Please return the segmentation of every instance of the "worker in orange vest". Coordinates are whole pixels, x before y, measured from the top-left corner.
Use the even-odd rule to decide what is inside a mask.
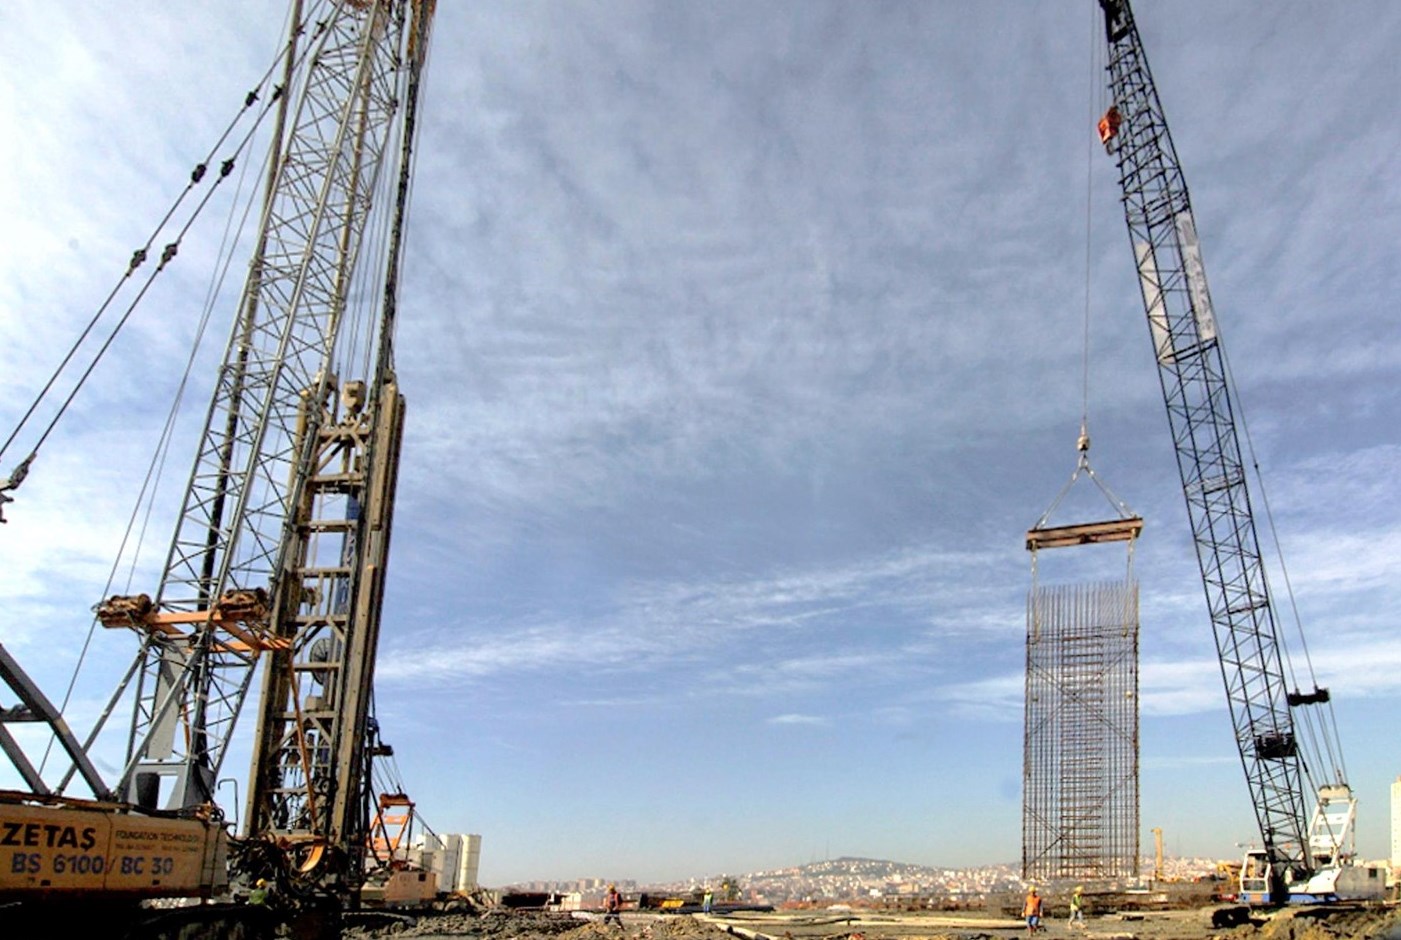
[[[615,884],[609,884],[605,897],[605,915],[603,921],[605,926],[611,921],[622,927],[620,912],[622,905],[622,898]]]
[[[1023,915],[1026,920],[1029,936],[1034,934],[1040,928],[1043,909],[1043,902],[1034,885],[1028,891],[1023,910]]]

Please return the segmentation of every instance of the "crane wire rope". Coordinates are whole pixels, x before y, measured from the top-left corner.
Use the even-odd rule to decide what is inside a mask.
[[[1086,134],[1085,207],[1084,231],[1085,235],[1085,252],[1082,369],[1082,412],[1081,435],[1087,438],[1088,432],[1090,373],[1090,334],[1091,316],[1093,169],[1095,161],[1093,138]],[[1097,13],[1091,7],[1090,14],[1090,88],[1091,122],[1099,109],[1095,106],[1107,93],[1102,82],[1098,80],[1103,52],[1098,37]]]
[[[118,280],[0,448],[0,460],[49,395],[58,380],[136,270],[148,259],[150,251],[183,202],[204,180],[217,153],[257,102],[263,99],[261,94],[284,52],[282,48],[252,90],[246,94],[242,106],[203,159],[191,170],[190,179],[143,244],[134,251],[126,270]],[[214,181],[188,218],[175,239],[166,245],[158,265],[129,306],[34,445],[21,465],[27,466],[51,433],[131,315],[155,279],[175,257],[180,243],[222,182],[229,175],[239,154],[286,89],[275,87],[274,92],[259,111],[252,127],[234,151],[234,155],[223,162]]]
[[[386,238],[394,238],[393,226],[400,225],[398,236],[401,248],[407,241],[407,209],[413,204],[412,191],[417,177],[416,168],[420,150],[410,146],[408,153],[407,195],[402,204],[402,215],[395,219],[396,207],[388,207],[385,213],[386,225]],[[385,324],[385,332],[378,338],[385,353],[381,358],[392,367],[393,337],[398,318],[388,318]],[[391,767],[386,771],[396,792],[403,793],[402,775],[397,762],[397,756],[391,751],[389,758]],[[382,285],[385,303],[393,302],[389,291],[398,289],[398,271],[385,269],[385,281]],[[427,96],[428,77],[425,70],[419,70],[417,100],[420,104]],[[422,816],[414,806],[414,818],[441,845],[443,839]],[[420,55],[420,61],[426,60],[432,31],[417,37],[424,47]],[[404,135],[413,134],[409,128],[403,128],[396,132],[395,137],[387,146],[404,143]],[[378,785],[383,789],[384,783],[375,779],[377,765],[372,760],[370,787]],[[376,714],[376,692],[371,684],[370,695],[370,713]],[[370,373],[370,344],[367,343],[364,351],[367,358],[364,363],[365,375]],[[413,137],[409,135],[408,140],[411,146]],[[376,729],[380,725],[375,717]],[[382,378],[376,374],[373,379]]]
[[[1234,373],[1223,344],[1221,352],[1226,381],[1232,387],[1239,424],[1264,514],[1269,541],[1279,568],[1293,628],[1299,644],[1305,674],[1315,691],[1319,691],[1317,676],[1302,625],[1302,621],[1255,447]],[[1310,749],[1318,756],[1326,755],[1332,774],[1342,782],[1348,779],[1335,712],[1330,699],[1316,704],[1326,705],[1326,718],[1320,716],[1315,723],[1309,710],[1294,710],[1303,717],[1302,723],[1310,740]],[[1288,643],[1280,643],[1287,671],[1296,691],[1300,689],[1293,656]]]
[[[409,151],[408,196],[403,206],[404,215],[396,220],[395,207],[390,200],[376,200],[376,205],[385,208],[372,231],[375,245],[379,245],[393,237],[394,225],[401,226],[399,237],[401,244],[407,240],[407,208],[412,205],[412,190],[417,177],[416,168],[420,150],[411,147]],[[391,279],[397,288],[397,271],[383,270],[372,274],[357,271],[363,289],[365,280],[374,279],[370,287],[379,287],[384,291],[362,290],[356,292],[357,308],[373,315],[373,306],[378,302],[380,293],[388,291]],[[395,754],[388,755],[389,768],[382,767],[380,762],[371,761],[369,787],[386,792],[388,787],[393,787],[393,792],[404,792],[402,777]],[[356,338],[361,316],[351,319],[351,358],[356,348],[361,349],[363,373],[369,377],[374,344],[368,341],[361,347]],[[386,324],[387,332],[379,338],[381,344],[388,344],[388,360],[392,365],[393,333],[398,319],[391,319]],[[391,139],[385,143],[385,149],[401,150],[408,128],[397,128]],[[422,101],[427,95],[427,74],[420,73],[418,99]],[[439,836],[414,809],[414,816],[435,839]],[[371,686],[371,715],[375,712],[375,691]],[[427,44],[430,35],[420,35],[419,41]],[[428,53],[426,46],[420,56],[425,60]],[[379,257],[378,252],[372,252],[371,257]],[[382,272],[384,281],[378,280]]]
[[[1082,418],[1077,446],[1078,457],[1076,467],[1071,476],[1031,529],[1036,530],[1045,527],[1084,472],[1123,520],[1133,518],[1137,514],[1099,476],[1090,463],[1088,455],[1090,443],[1088,427],[1090,372],[1091,301],[1092,271],[1093,171],[1095,159],[1094,138],[1089,136],[1086,141],[1085,210],[1084,223],[1085,265],[1081,372]],[[1094,16],[1092,12],[1090,37],[1091,53],[1087,58],[1091,62],[1090,75],[1091,85],[1088,97],[1093,112],[1097,93],[1102,98],[1107,94],[1095,80],[1097,73],[1103,70],[1103,61]],[[1131,539],[1128,546],[1127,565],[1131,576],[1135,540]],[[1033,582],[1038,576],[1037,551],[1033,550],[1031,563]]]
[[[385,272],[370,265],[353,264],[352,281],[346,292],[347,304],[344,310],[342,327],[336,342],[339,349],[332,352],[331,361],[352,364],[358,371],[354,374],[365,377],[368,382],[373,380],[370,371],[375,352],[373,321],[382,291]],[[384,180],[382,160],[370,190],[378,194],[373,202],[371,216],[366,225],[366,234],[357,256],[382,257],[393,225],[392,200],[379,198],[379,194],[388,196],[389,183]],[[400,131],[397,127],[383,146],[386,153],[395,148]],[[347,377],[339,374],[338,379],[342,388]],[[314,544],[319,544],[321,533],[314,533]]]
[[[410,146],[407,185],[402,212],[396,223],[400,226],[399,239],[399,265],[407,254],[409,212],[414,204],[413,193],[418,177],[417,166],[421,149],[413,146],[413,137],[408,140]],[[398,322],[396,301],[395,316],[386,322],[380,338],[381,346],[385,348],[384,360],[393,369],[393,353]],[[421,108],[428,97],[432,73],[427,68],[419,68],[418,73],[418,89],[416,95],[416,107]],[[417,38],[422,47],[419,57],[420,63],[426,63],[432,44],[431,20],[424,32],[419,34]],[[398,269],[387,273],[393,278],[396,294],[400,278]]]
[[[369,265],[356,265],[353,273],[357,288],[350,292],[355,299],[355,316],[351,318],[345,359],[355,362],[358,374],[370,379],[370,369],[374,354],[374,315],[381,299],[384,269]],[[392,191],[392,180],[384,174],[385,160],[380,160],[377,164],[371,190],[376,193],[372,218],[366,228],[365,244],[359,252],[373,258],[382,258],[393,222],[393,203],[389,196]],[[395,122],[390,134],[382,145],[382,153],[397,152],[402,129],[400,122]],[[402,108],[403,95],[396,92],[396,96]]]
[[[155,507],[155,497],[168,460],[176,425],[199,352],[203,345],[214,307],[233,263],[238,236],[230,237],[230,232],[244,232],[256,200],[239,201],[248,175],[246,163],[241,170],[218,253],[223,262],[215,266],[186,362],[163,426],[102,593],[104,597],[111,593],[124,559],[129,559],[123,590],[130,592]],[[61,712],[66,710],[77,683],[98,624],[97,617],[92,617],[60,708]],[[259,168],[258,179],[266,171],[270,153]],[[234,220],[240,203],[245,209],[235,225]],[[137,532],[131,552],[126,551],[133,540],[133,530]],[[46,748],[44,760],[50,755]]]
[[[1248,501],[1257,495],[1266,519],[1266,530],[1278,562],[1283,567],[1283,558],[1245,414],[1244,404],[1227,355],[1223,328],[1218,320],[1216,346],[1220,356],[1223,372],[1222,380],[1227,386],[1233,424],[1243,441],[1244,452],[1240,456],[1243,475],[1247,456],[1255,481],[1254,492],[1246,495]],[[1319,790],[1314,773],[1319,758],[1327,756],[1335,774],[1340,772],[1340,754],[1326,728],[1309,713],[1290,704],[1288,713],[1295,740],[1299,743],[1298,766],[1308,791],[1316,794]],[[1259,561],[1275,629],[1273,639],[1284,673],[1279,678],[1293,684],[1295,691],[1299,688],[1293,660],[1286,637],[1281,635],[1277,604],[1269,587],[1270,576],[1261,557]],[[1296,606],[1294,610],[1295,628],[1302,643],[1303,637]],[[1293,607],[1293,597],[1286,572],[1284,576],[1287,595]],[[1305,644],[1304,657],[1310,672],[1312,667]],[[1258,551],[1260,532],[1256,526],[1256,542]]]
[[[407,193],[402,206],[402,215],[396,218],[396,207],[391,199],[380,203],[385,209],[382,219],[382,236],[384,240],[375,244],[387,243],[395,237],[395,226],[399,226],[400,259],[407,256],[402,247],[407,243],[408,227],[408,213],[413,204],[412,194],[417,178],[417,167],[420,150],[413,146],[413,138],[409,136],[407,152],[408,156]],[[366,294],[366,305],[377,304],[382,297],[387,303],[392,299],[384,296],[391,287],[397,292],[398,271],[384,270],[384,280],[375,282],[376,291]],[[384,323],[384,332],[377,339],[386,352],[382,358],[392,366],[393,360],[394,337],[397,330],[397,316]],[[425,69],[417,69],[418,89],[399,96],[401,102],[411,95],[419,108],[427,98],[432,73]],[[432,34],[431,20],[415,38],[422,48],[413,52],[420,63],[426,62],[431,48]],[[385,149],[404,153],[405,136],[415,132],[399,123],[395,128],[392,139],[386,142]],[[371,356],[375,351],[368,342],[363,348],[364,359],[363,366],[364,374],[369,376],[371,371]],[[411,64],[404,74],[409,82],[415,81],[415,69]],[[386,188],[392,188],[395,179],[385,181]],[[415,24],[411,22],[408,28],[413,29]]]
[[[133,580],[154,507],[155,495],[168,458],[174,430],[198,355],[203,343],[214,308],[233,263],[235,250],[247,225],[257,200],[253,197],[242,202],[241,197],[248,174],[248,165],[243,162],[230,205],[210,281],[189,353],[162,430],[119,546],[117,554],[103,589],[103,596],[107,595],[116,581],[139,517],[141,522],[131,554],[125,583],[128,591]],[[235,157],[225,161],[221,175],[182,229],[177,242],[182,239],[212,197],[214,190],[229,174],[239,153],[248,145],[271,108],[290,89],[280,88],[266,105],[235,151]],[[91,621],[76,661],[60,707],[60,712],[66,711],[86,661],[98,623],[95,616]],[[211,151],[208,161],[229,136],[234,125],[240,121],[255,98],[257,89],[262,88],[280,58],[285,62],[287,46],[279,48],[277,57],[254,90],[246,96],[244,106],[230,124]],[[137,304],[134,300],[101,350],[106,350]],[[149,248],[174,213],[174,205],[153,232],[145,248]],[[268,150],[255,178],[262,178],[272,159],[272,149]],[[80,338],[50,381],[50,386],[84,340]],[[50,737],[40,764],[40,772],[45,767],[55,740]],[[134,263],[104,304],[105,308],[134,268]],[[100,309],[82,336],[86,337],[102,314]],[[298,24],[297,36],[305,30],[305,22],[311,21],[309,16],[302,24]],[[244,209],[235,227],[234,221],[240,204]],[[84,380],[96,365],[95,360],[84,373]],[[117,698],[121,695],[126,684],[125,680],[118,689]],[[76,387],[65,403],[65,409],[77,391]],[[101,725],[107,719],[104,714],[95,732],[100,731]],[[191,187],[187,186],[186,190],[177,201],[176,206]],[[154,274],[136,300],[144,294]],[[288,44],[295,42],[295,36],[289,35]],[[291,25],[284,21],[284,31]],[[301,56],[293,66],[300,65]],[[50,432],[57,418],[49,426]]]
[[[1084,473],[1123,521],[1136,518],[1136,513],[1098,475],[1089,460],[1090,437],[1088,431],[1090,380],[1093,216],[1093,174],[1095,159],[1094,137],[1086,137],[1084,241],[1084,266],[1081,386],[1082,410],[1080,430],[1077,442],[1077,464],[1069,479],[1032,527],[1032,531],[1044,528],[1080,478]],[[1104,67],[1103,52],[1099,43],[1096,17],[1092,11],[1090,18],[1089,90],[1088,99],[1092,114],[1095,113],[1097,95],[1101,103],[1107,93],[1096,79]],[[1134,552],[1137,537],[1127,539],[1126,576],[1132,579]],[[1031,569],[1033,590],[1039,576],[1038,553],[1034,547],[1031,551]]]
[[[374,320],[391,279],[397,282],[394,274],[381,267],[355,264],[353,270],[354,282],[346,295],[352,300],[346,312],[346,322],[339,341],[341,355],[335,361],[354,362],[369,386],[379,377],[371,374],[377,351]],[[384,173],[385,161],[379,161],[372,190],[380,195],[373,200],[372,214],[364,244],[358,251],[359,256],[382,258],[388,253],[382,249],[390,242],[396,222],[393,194],[395,178]],[[391,133],[382,146],[383,153],[401,153],[404,135],[408,132],[401,122],[395,122]],[[411,152],[409,185],[412,186],[418,151],[414,147]],[[406,97],[402,90],[395,96],[401,107]],[[380,344],[392,342],[390,337],[380,336]],[[319,545],[320,532],[312,536]],[[399,74],[409,75],[407,68]]]
[[[374,236],[376,240],[382,237],[387,241],[392,238],[395,224],[401,226],[399,237],[401,244],[407,240],[407,208],[412,205],[412,190],[417,176],[416,169],[419,151],[411,147],[408,153],[409,163],[407,184],[410,191],[403,207],[404,215],[396,220],[394,206],[386,201],[376,203],[385,208]],[[381,768],[378,762],[371,761],[371,779],[367,782],[372,790],[377,787],[382,791],[392,785],[395,792],[403,793],[402,776],[397,763],[397,758],[392,752],[389,756],[390,768]],[[392,364],[393,334],[398,319],[390,319],[386,324],[386,333],[379,338],[382,346],[387,345],[386,361]],[[382,288],[385,294],[398,283],[397,271],[383,270],[384,282],[379,282],[377,273],[374,286]],[[406,128],[399,128],[385,146],[389,148],[400,149],[404,142],[404,135],[411,132]],[[357,294],[362,308],[370,311],[371,300],[378,300],[379,291],[362,291]],[[364,374],[370,375],[370,358],[373,351],[371,342],[366,342],[362,349]],[[427,75],[421,73],[419,77],[418,101],[423,101],[427,92]],[[435,839],[441,838],[414,809],[414,816]],[[376,711],[373,685],[370,692],[372,714]],[[430,35],[420,35],[419,41],[427,44]],[[359,322],[358,318],[352,320],[352,336]],[[428,52],[426,45],[420,59],[426,59]]]
[[[354,361],[359,374],[368,378],[374,354],[373,319],[381,297],[381,287],[384,271],[373,266],[356,264],[353,276],[359,289],[351,291],[355,301],[355,314],[350,320],[349,342],[346,351],[346,359]],[[377,195],[389,196],[389,184],[384,177],[381,160],[372,189],[376,194],[372,224],[367,226],[368,232],[365,245],[359,251],[372,259],[383,257],[392,224],[392,200]],[[384,150],[388,152],[395,147],[400,132],[396,124],[393,134],[384,142]]]

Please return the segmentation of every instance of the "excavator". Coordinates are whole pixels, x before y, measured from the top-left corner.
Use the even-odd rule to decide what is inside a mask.
[[[1098,0],[1104,16],[1109,105],[1098,125],[1099,138],[1116,163],[1128,231],[1163,394],[1238,749],[1256,815],[1261,844],[1249,850],[1242,863],[1238,896],[1245,904],[1268,905],[1382,897],[1382,871],[1357,864],[1354,840],[1356,800],[1346,778],[1332,723],[1319,714],[1332,700],[1328,688],[1292,686],[1255,525],[1226,359],[1204,271],[1197,227],[1183,174],[1128,0]]]
[[[158,585],[144,593],[108,596],[95,607],[97,624],[130,635],[135,656],[91,733],[80,739],[11,653],[0,647],[0,674],[18,704],[0,710],[0,743],[26,788],[0,792],[0,899],[8,924],[30,923],[56,935],[100,916],[114,935],[172,936],[191,922],[236,933],[246,926],[231,905],[200,904],[258,885],[258,897],[285,912],[333,913],[355,907],[373,842],[371,763],[384,752],[373,716],[372,691],[405,411],[393,364],[397,297],[420,94],[435,9],[435,0],[292,0],[289,35],[271,66],[147,243],[139,248],[94,322],[110,323],[132,292],[128,315],[177,256],[199,213],[257,141],[268,141],[268,157],[246,281],[230,307],[231,326]],[[254,720],[242,833],[235,833],[215,795],[241,717]],[[47,777],[7,726],[19,722],[43,725],[68,763]],[[39,465],[37,443],[0,484],[0,501],[21,512],[20,485]],[[98,744],[115,737],[126,744],[118,779],[105,781],[91,758]],[[92,792],[89,798],[69,793],[76,776]],[[111,720],[129,707],[129,723]]]

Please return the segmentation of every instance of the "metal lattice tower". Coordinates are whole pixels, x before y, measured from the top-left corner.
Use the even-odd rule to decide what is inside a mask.
[[[359,825],[344,822],[359,801],[364,741],[403,405],[393,383],[391,347],[398,241],[406,195],[418,79],[425,57],[434,0],[356,0],[295,2],[280,115],[258,240],[157,595],[111,599],[98,614],[107,626],[130,626],[144,635],[126,768],[116,789],[123,800],[178,809],[212,802],[213,788],[259,664],[270,659],[259,730],[280,743],[255,752],[252,786],[267,818],[327,845]],[[366,343],[378,353],[370,382],[350,383],[337,374],[355,297],[384,292],[384,305]],[[390,213],[394,206],[391,258],[360,256],[372,212]],[[400,143],[398,174],[382,172],[396,138]],[[271,781],[284,792],[282,809],[257,786]],[[293,663],[315,662],[298,683]],[[319,686],[314,715],[302,703]],[[289,732],[278,723],[288,713],[296,715]]]

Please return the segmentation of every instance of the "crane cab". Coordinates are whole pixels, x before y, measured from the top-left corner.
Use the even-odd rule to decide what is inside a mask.
[[[1354,848],[1354,827],[1356,812],[1356,799],[1347,783],[1320,786],[1309,830],[1307,866],[1276,873],[1265,849],[1251,849],[1246,852],[1241,869],[1238,898],[1242,903],[1255,906],[1282,903],[1325,903],[1343,900],[1380,900],[1385,896],[1388,867],[1380,863],[1362,863],[1357,861]]]
[[[1281,891],[1276,899],[1270,888],[1274,882],[1274,871],[1263,849],[1247,850],[1241,871],[1238,898],[1241,903],[1253,906],[1265,906],[1279,904],[1317,904],[1341,901],[1380,901],[1386,898],[1389,867],[1381,862],[1364,863],[1346,860],[1296,875],[1292,872],[1285,872]]]

